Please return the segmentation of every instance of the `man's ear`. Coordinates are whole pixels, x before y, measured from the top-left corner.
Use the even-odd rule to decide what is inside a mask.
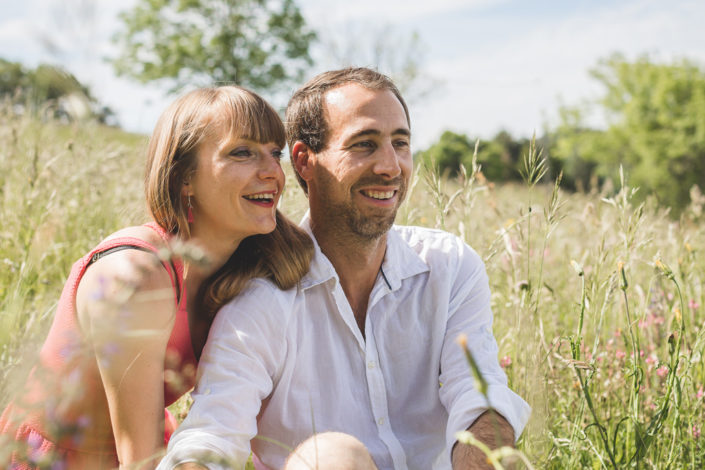
[[[306,144],[298,140],[292,147],[290,157],[296,171],[304,181],[308,182],[312,176],[312,167],[315,162],[315,158],[314,154]]]

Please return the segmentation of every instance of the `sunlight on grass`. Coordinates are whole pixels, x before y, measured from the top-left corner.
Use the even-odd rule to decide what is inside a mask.
[[[704,200],[694,192],[693,202],[677,220],[648,200],[643,204],[632,203],[635,192],[625,176],[617,193],[568,194],[540,179],[546,167],[538,150],[527,158],[527,185],[498,185],[486,180],[477,164],[452,180],[417,167],[408,200],[399,212],[398,223],[440,227],[464,238],[484,259],[490,279],[495,332],[502,362],[512,387],[533,406],[532,417],[517,447],[535,468],[699,468],[705,465],[705,447],[700,434],[705,412],[705,367],[701,358],[705,346],[703,304],[705,227]],[[71,264],[117,227],[146,221],[143,200],[143,157],[146,138],[91,124],[67,126],[14,115],[0,109],[0,266],[0,405],[5,405],[15,384],[32,364]],[[306,211],[306,200],[287,166],[288,185],[282,201],[282,210],[296,220]],[[188,396],[170,407],[177,419],[183,419],[189,407]]]

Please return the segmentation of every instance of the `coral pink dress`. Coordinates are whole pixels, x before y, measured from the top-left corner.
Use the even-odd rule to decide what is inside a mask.
[[[26,470],[41,467],[56,469],[88,469],[115,468],[118,464],[114,435],[112,431],[107,402],[92,344],[83,336],[77,317],[75,304],[78,285],[88,266],[103,255],[126,246],[157,253],[157,248],[142,240],[130,237],[120,237],[102,243],[74,264],[59,301],[53,323],[47,338],[41,349],[39,363],[32,371],[25,387],[0,417],[0,436],[4,445],[15,445],[10,468]],[[166,407],[194,386],[197,361],[192,347],[183,281],[183,265],[179,262],[162,262],[170,275],[174,289],[177,312],[174,325],[168,344],[164,368],[165,374],[164,398]],[[147,225],[165,240],[169,238],[163,229],[153,222]],[[165,426],[169,435],[174,422],[168,415]]]

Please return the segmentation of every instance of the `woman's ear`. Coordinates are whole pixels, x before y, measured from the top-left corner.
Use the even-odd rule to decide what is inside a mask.
[[[315,162],[315,158],[313,153],[309,147],[304,143],[300,141],[298,141],[292,146],[290,158],[296,171],[303,180],[307,182],[311,179],[312,171],[312,167]]]
[[[193,196],[193,190],[191,185],[191,181],[194,171],[191,169],[186,172],[183,176],[181,193],[183,197]]]

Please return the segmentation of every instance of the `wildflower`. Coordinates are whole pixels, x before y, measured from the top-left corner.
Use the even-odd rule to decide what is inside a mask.
[[[620,360],[625,358],[626,357],[626,353],[625,352],[621,350],[617,350],[616,353],[616,358]]]
[[[693,310],[697,310],[700,306],[700,304],[693,299],[690,299],[688,304],[689,308]]]
[[[666,376],[667,375],[669,371],[668,367],[664,365],[664,366],[659,367],[656,371],[657,375],[662,378]]]
[[[500,366],[503,368],[507,368],[511,366],[512,362],[511,356],[507,355],[500,359]]]
[[[645,360],[646,364],[653,364],[657,362],[657,358],[653,354],[648,356],[647,356]]]
[[[642,357],[646,356],[645,355],[644,351],[642,350],[639,351],[639,356]],[[630,356],[630,358],[634,359],[635,355],[633,351]]]
[[[614,335],[616,337],[620,337],[621,335],[621,328],[617,328],[619,329],[615,330]]]
[[[694,439],[699,439],[700,435],[700,429],[697,425],[693,425],[692,428],[692,434]]]
[[[703,385],[700,385],[696,394],[696,398],[699,399],[700,399],[705,395],[705,391],[703,387]]]

